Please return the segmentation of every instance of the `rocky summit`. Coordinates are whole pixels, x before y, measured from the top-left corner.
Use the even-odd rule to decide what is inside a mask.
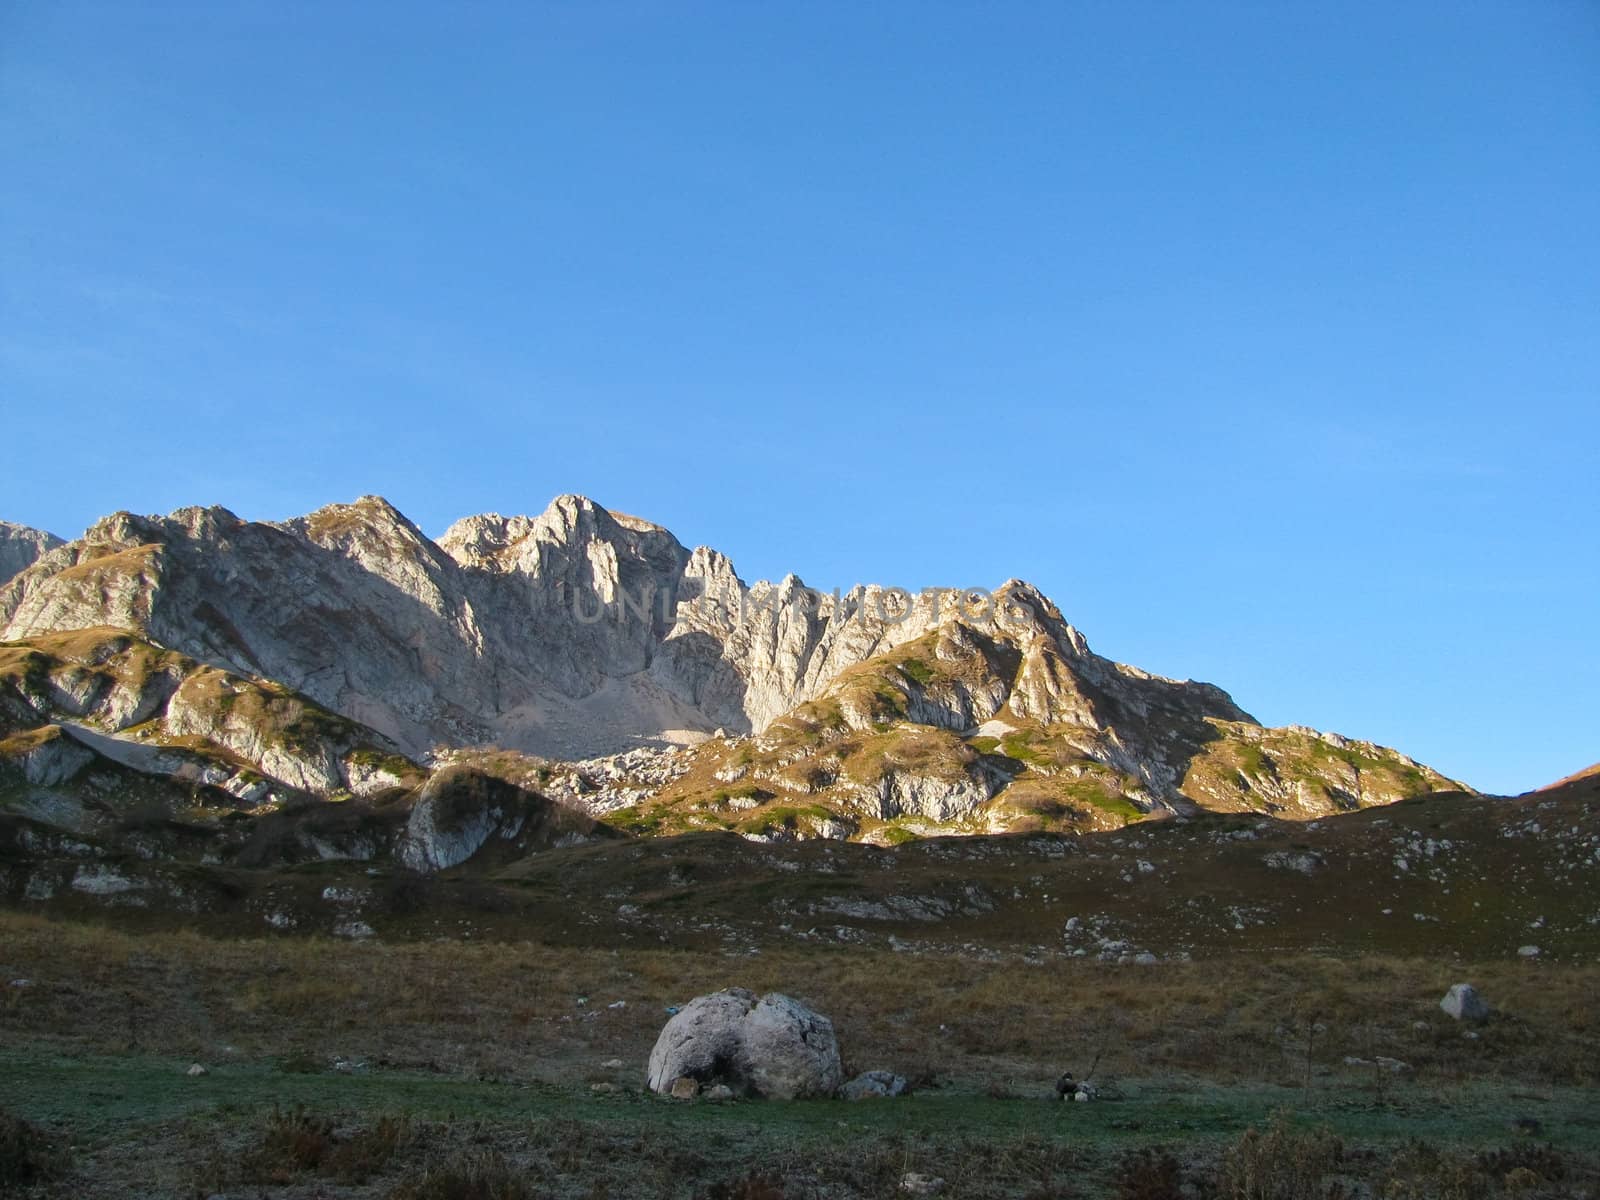
[[[819,594],[794,577],[747,585],[718,551],[685,547],[665,528],[568,494],[534,517],[465,517],[434,541],[378,496],[279,523],[248,522],[221,508],[184,508],[162,518],[117,512],[69,543],[14,525],[0,528],[7,582],[0,586],[0,787],[15,836],[51,844],[134,827],[159,852],[179,852],[172,819],[199,820],[219,841],[204,853],[275,859],[388,857],[422,871],[579,837],[727,830],[759,842],[828,838],[892,844],[931,834],[1086,831],[1210,810],[1309,819],[1435,792],[1471,790],[1391,749],[1302,727],[1264,728],[1215,685],[1163,678],[1101,657],[1038,589],[1013,579],[996,590],[903,591],[875,586]]]

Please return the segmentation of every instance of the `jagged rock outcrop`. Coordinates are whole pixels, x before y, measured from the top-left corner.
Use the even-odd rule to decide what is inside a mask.
[[[715,730],[758,731],[795,706],[824,694],[851,668],[937,631],[936,661],[982,668],[945,670],[937,683],[909,688],[910,718],[949,728],[970,728],[1009,702],[1020,716],[1094,724],[1145,713],[1174,697],[1204,715],[1245,719],[1219,691],[1147,677],[1099,658],[1038,592],[1013,581],[998,598],[906,594],[862,586],[843,596],[814,594],[795,577],[746,587],[726,558],[704,547],[690,552],[660,526],[610,512],[581,497],[563,496],[538,517],[478,516],[459,521],[434,544],[385,501],[373,496],[279,524],[249,523],[220,508],[180,510],[163,519],[116,514],[44,556],[0,592],[5,641],[99,625],[125,629],[229,671],[274,679],[419,754],[436,746],[491,742],[561,758],[616,752],[644,742],[679,743]]]
[[[276,683],[231,674],[119,630],[101,627],[41,636],[0,646],[0,777],[19,774],[30,784],[48,788],[65,784],[97,761],[185,785],[215,788],[248,805],[302,794],[324,798],[368,793],[421,776],[420,769],[374,732],[327,711]]]
[[[688,550],[662,527],[563,495],[539,515],[466,517],[434,542],[383,499],[371,496],[277,524],[244,521],[222,508],[184,508],[162,518],[117,513],[42,555],[0,590],[0,640],[24,646],[94,635],[104,662],[69,653],[20,675],[13,697],[34,715],[18,729],[65,721],[132,770],[179,763],[186,775],[243,797],[264,781],[298,793],[376,795],[401,784],[411,762],[465,747],[492,746],[581,763],[552,774],[548,789],[597,813],[691,802],[700,828],[736,828],[753,836],[893,836],[931,829],[1093,828],[1197,807],[1314,816],[1453,785],[1398,753],[1306,730],[1264,730],[1216,686],[1164,678],[1100,657],[1037,589],[1014,579],[994,593],[856,587],[846,594],[817,594],[795,577],[746,585],[726,557],[705,547]],[[413,843],[418,861],[438,866],[457,851],[426,828],[425,807]],[[159,756],[128,732],[158,717]]]
[[[61,539],[50,533],[0,519],[0,584],[4,584],[30,566],[42,556],[63,544]]]

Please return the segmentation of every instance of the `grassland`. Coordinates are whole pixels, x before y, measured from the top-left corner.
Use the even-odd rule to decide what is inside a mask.
[[[80,864],[0,857],[0,1111],[0,1139],[52,1176],[34,1190],[52,1196],[733,1198],[899,1197],[906,1173],[944,1178],[946,1197],[1473,1198],[1594,1195],[1600,1158],[1600,909],[1593,889],[1600,814],[1593,788],[1507,801],[1434,797],[1303,826],[1238,815],[1084,836],[917,840],[893,850],[846,844],[755,845],[728,834],[602,842],[525,856],[483,872],[421,877],[345,862],[263,871],[117,862],[131,889],[102,897],[65,884],[47,901],[40,882],[73,880]],[[678,1105],[644,1093],[645,1060],[670,1006],[728,985],[791,993],[834,1020],[848,1072],[886,1067],[913,1081],[910,1098],[866,1103]],[[1497,1009],[1487,1023],[1467,1028],[1437,1008],[1446,987],[1473,981]],[[1065,1070],[1095,1078],[1107,1098],[1084,1106],[1053,1102],[1052,1081]],[[356,918],[377,931],[365,940],[327,936]]]

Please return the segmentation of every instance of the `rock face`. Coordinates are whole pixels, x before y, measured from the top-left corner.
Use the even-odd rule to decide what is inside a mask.
[[[173,769],[256,802],[276,787],[319,796],[374,796],[406,783],[408,769],[478,746],[577,762],[539,777],[539,790],[597,816],[653,806],[679,814],[651,828],[728,828],[765,841],[804,837],[885,839],[926,833],[1096,829],[1202,808],[1308,818],[1459,786],[1392,750],[1302,728],[1264,729],[1214,685],[1163,678],[1098,656],[1044,595],[1015,579],[994,593],[857,587],[846,594],[817,594],[795,577],[746,585],[716,550],[684,548],[666,529],[574,496],[559,496],[540,516],[469,516],[433,541],[379,496],[278,523],[247,522],[222,508],[183,508],[163,518],[114,513],[68,544],[26,530],[7,541],[29,564],[0,589],[0,641],[30,648],[16,660],[13,732],[83,725],[99,751],[134,769]],[[482,810],[483,828],[435,829],[424,801],[407,833],[408,861],[441,866],[502,819]],[[73,754],[57,746],[21,763],[30,780],[53,779],[73,769]],[[130,735],[154,720],[156,739]]]
[[[846,672],[883,653],[936,634],[932,657],[960,668],[906,683],[907,718],[943,728],[970,729],[1009,703],[1019,717],[1116,727],[1141,743],[1149,725],[1169,709],[1232,720],[1249,720],[1218,688],[1165,680],[1100,659],[1035,589],[1013,581],[999,597],[964,601],[956,592],[915,596],[862,586],[843,596],[814,594],[796,578],[746,586],[725,557],[705,547],[690,552],[658,525],[612,513],[581,497],[562,496],[538,517],[478,516],[455,523],[435,544],[381,498],[369,497],[278,524],[247,523],[221,508],[179,510],[167,517],[110,516],[75,541],[52,549],[0,591],[0,626],[5,641],[99,625],[125,629],[224,669],[272,678],[420,754],[434,745],[484,741],[555,757],[576,758],[712,732],[756,732],[800,704],[826,694]]]
[[[63,544],[62,540],[49,533],[6,521],[0,520],[0,586],[7,582],[37,561],[40,557]]]
[[[659,1036],[649,1061],[648,1084],[658,1094],[673,1094],[675,1084],[686,1076],[704,1086],[723,1085],[742,1095],[780,1100],[833,1095],[843,1079],[838,1047],[831,1022],[792,998],[774,993],[759,998],[745,989],[732,988],[693,1000],[669,1020]]]
[[[1459,983],[1452,986],[1440,1003],[1440,1008],[1448,1015],[1458,1020],[1475,1022],[1487,1019],[1491,1012],[1490,1007],[1473,986],[1467,983]]]

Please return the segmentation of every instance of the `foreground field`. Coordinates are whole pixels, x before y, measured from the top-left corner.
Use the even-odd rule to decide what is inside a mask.
[[[909,953],[852,944],[713,949],[551,946],[529,941],[344,942],[317,938],[234,939],[0,914],[0,975],[10,982],[0,1003],[0,1107],[29,1124],[12,1130],[56,1176],[38,1194],[66,1196],[212,1196],[889,1197],[914,1175],[944,1179],[943,1196],[999,1197],[1335,1194],[1403,1196],[1591,1195],[1600,1181],[1600,1033],[1593,1003],[1600,967],[1569,962],[1233,953],[1151,966],[1021,955]],[[729,984],[796,994],[835,1020],[849,1071],[886,1066],[912,1079],[916,1094],[897,1102],[679,1105],[643,1094],[644,1062],[669,1005]],[[1467,1030],[1437,1010],[1438,996],[1460,978],[1476,982],[1499,1010],[1489,1023]],[[1085,1106],[1054,1103],[1050,1085],[1061,1070],[1093,1074],[1111,1098]],[[1280,1167],[1305,1177],[1286,1192],[1273,1182]]]

